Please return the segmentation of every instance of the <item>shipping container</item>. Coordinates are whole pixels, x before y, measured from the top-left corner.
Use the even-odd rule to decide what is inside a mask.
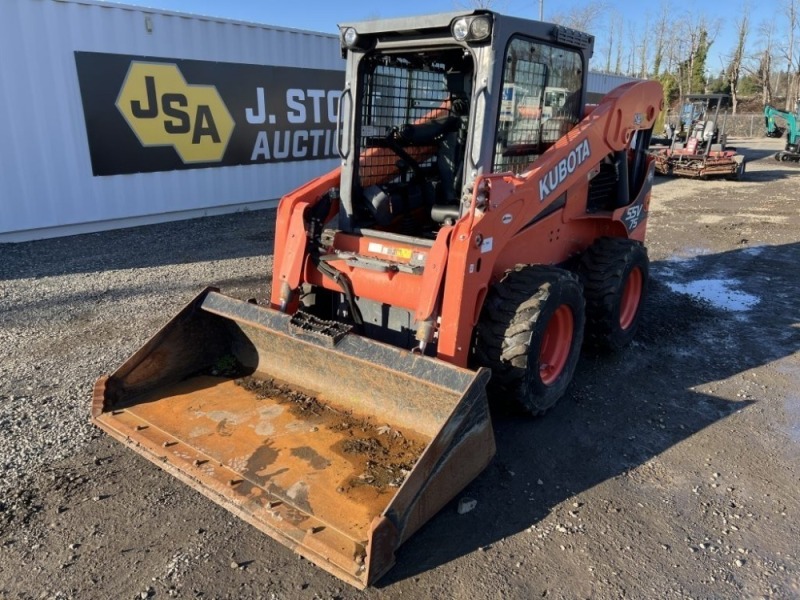
[[[0,158],[0,242],[19,241],[276,205],[278,197],[309,179],[337,166],[329,112],[342,86],[344,68],[337,36],[88,0],[3,0],[0,4],[0,119],[4,122]],[[152,136],[152,123],[167,122],[176,141]],[[198,156],[195,146],[206,147]]]

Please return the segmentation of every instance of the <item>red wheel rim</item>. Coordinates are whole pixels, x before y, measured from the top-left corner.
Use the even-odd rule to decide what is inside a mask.
[[[546,386],[554,383],[560,376],[568,360],[572,344],[574,329],[574,318],[569,305],[561,305],[550,320],[544,333],[539,356],[539,371],[541,380]]]
[[[642,294],[643,275],[640,268],[636,266],[629,274],[626,280],[620,304],[619,326],[624,330],[628,329],[632,324],[637,314]]]

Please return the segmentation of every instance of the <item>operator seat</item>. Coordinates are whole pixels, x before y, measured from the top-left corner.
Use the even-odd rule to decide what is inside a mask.
[[[705,122],[702,134],[702,138],[704,142],[708,143],[712,142],[713,139],[716,132],[716,124],[714,120],[709,120]]]
[[[453,100],[452,117],[458,118],[458,127],[444,134],[440,140],[437,152],[437,164],[440,180],[440,191],[438,201],[431,207],[431,217],[435,222],[442,223],[449,221],[454,221],[460,216],[460,198],[463,176],[464,157],[469,115],[468,102],[463,98],[457,98]]]
[[[431,208],[431,218],[436,223],[453,223],[460,215],[460,198],[463,181],[464,160],[469,122],[469,102],[465,87],[467,74],[459,72],[451,72],[446,74],[447,85],[450,93],[451,106],[449,119],[457,119],[457,126],[447,131],[440,139],[437,154],[437,165],[440,181],[440,192],[436,202]]]

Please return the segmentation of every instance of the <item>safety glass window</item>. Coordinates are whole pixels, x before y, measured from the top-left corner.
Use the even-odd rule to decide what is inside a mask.
[[[494,172],[524,172],[535,159],[577,124],[582,113],[582,60],[578,52],[552,46],[515,37],[510,43],[505,56],[502,92],[498,120],[493,167]]]

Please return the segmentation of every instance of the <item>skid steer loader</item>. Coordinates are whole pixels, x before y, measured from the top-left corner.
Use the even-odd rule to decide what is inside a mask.
[[[559,26],[477,11],[341,25],[342,55],[347,58],[346,83],[339,105],[341,166],[284,197],[278,207],[271,306],[236,300],[210,289],[203,292],[114,373],[97,380],[92,407],[93,422],[180,479],[334,575],[363,589],[392,567],[395,550],[485,468],[496,451],[486,396],[514,400],[531,415],[547,411],[564,393],[572,377],[583,341],[613,350],[628,343],[636,330],[649,271],[644,241],[654,162],[647,152],[651,131],[662,105],[660,84],[643,80],[618,87],[589,112],[583,103],[593,37]]]

